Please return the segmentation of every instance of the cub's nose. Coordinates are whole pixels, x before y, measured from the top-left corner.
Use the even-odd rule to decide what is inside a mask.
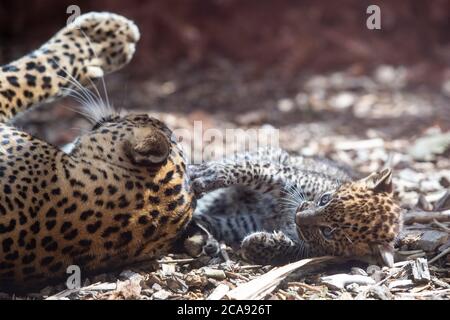
[[[314,203],[310,201],[303,201],[298,207],[296,212],[295,221],[298,227],[299,226],[312,225],[316,222],[316,217],[314,209]]]

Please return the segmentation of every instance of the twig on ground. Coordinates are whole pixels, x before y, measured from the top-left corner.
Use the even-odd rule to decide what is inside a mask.
[[[230,291],[227,295],[229,298],[237,300],[250,300],[261,299],[274,290],[280,283],[287,276],[294,271],[306,265],[309,265],[334,259],[334,257],[324,256],[326,257],[321,257],[301,260],[281,267],[275,268],[263,275],[255,279],[241,285]]]
[[[424,291],[426,292],[413,293],[409,292],[401,293],[402,292],[398,293],[398,294],[406,296],[423,297],[433,295],[437,295],[441,294],[450,293],[450,289],[440,289],[442,290]]]
[[[418,258],[420,258],[426,256],[426,254],[423,250],[422,252],[410,255],[411,256],[407,256],[407,260],[414,260]]]
[[[450,247],[446,249],[440,253],[430,260],[429,261],[430,264],[436,261],[447,254],[450,253]]]
[[[246,266],[242,266],[239,268],[243,270],[252,269],[256,269],[262,267],[262,265],[244,265]]]
[[[400,250],[396,252],[397,254],[405,256],[408,256],[421,253],[425,252],[424,251],[420,249],[418,250]]]
[[[450,210],[447,210],[443,211],[410,211],[405,213],[404,218],[404,224],[409,225],[407,224],[418,223],[422,223],[424,224],[432,222],[435,220],[441,222],[445,222],[450,221]]]
[[[447,282],[442,281],[435,277],[434,276],[431,280],[435,285],[448,289],[450,289],[450,284],[446,283]]]
[[[165,260],[158,260],[157,262],[160,264],[180,264],[189,263],[197,260],[194,258],[185,258],[187,259],[183,259]]]
[[[288,286],[296,286],[301,287],[308,290],[318,292],[322,292],[322,289],[319,287],[314,286],[306,284],[307,283],[297,282],[290,282],[289,281]]]
[[[445,225],[442,223],[441,223],[435,219],[433,219],[433,224],[434,224],[440,228],[441,229],[447,232],[450,232],[450,228],[449,228]]]
[[[224,271],[226,275],[230,278],[238,279],[242,280],[249,281],[249,278],[246,277],[240,274],[233,272],[228,271]]]
[[[45,300],[58,300],[62,298],[64,298],[68,296],[73,293],[80,291],[80,289],[67,289],[53,295],[46,298]]]

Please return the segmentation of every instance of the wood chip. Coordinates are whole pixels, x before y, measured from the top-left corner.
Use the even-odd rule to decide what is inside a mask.
[[[450,289],[450,284],[447,283],[438,279],[435,277],[434,276],[431,280],[434,284],[438,286],[443,288]]]
[[[227,295],[230,299],[239,300],[253,300],[262,299],[274,290],[280,283],[287,276],[294,271],[304,266],[318,263],[326,261],[330,261],[334,259],[334,257],[324,256],[326,257],[321,257],[301,260],[284,266],[275,268],[263,275],[253,280],[243,284],[230,291]]]
[[[117,286],[117,284],[115,283],[96,283],[96,284],[89,285],[91,286],[81,288],[80,291],[103,291],[116,290]]]
[[[412,280],[408,279],[405,279],[401,280],[395,280],[389,283],[388,287],[389,289],[400,288],[405,288],[412,287],[414,283],[413,282]]]
[[[219,284],[214,290],[207,298],[207,300],[219,300],[223,298],[229,292],[230,288],[225,284]]]
[[[429,272],[427,259],[423,258],[418,258],[418,259],[409,262],[408,266],[412,274],[413,282],[418,283],[429,282],[431,279],[430,272]]]
[[[404,214],[404,224],[407,225],[414,223],[424,223],[424,224],[432,222],[434,219],[440,222],[449,222],[450,220],[450,210],[447,210],[443,211],[409,211]]]
[[[202,268],[202,271],[203,273],[206,277],[218,280],[222,280],[226,279],[226,275],[224,271],[222,270],[215,269],[209,268]]]
[[[450,209],[450,190],[447,190],[445,194],[435,203],[435,210],[443,210]]]
[[[73,293],[75,293],[79,291],[79,289],[66,289],[54,295],[50,296],[44,299],[47,300],[60,300],[68,296]]]
[[[422,193],[419,197],[417,205],[418,208],[423,210],[426,211],[431,211],[433,210],[433,206],[426,198]]]
[[[198,259],[192,258],[185,258],[187,259],[183,259],[165,260],[158,260],[157,262],[160,264],[185,264],[190,263],[197,260]]]
[[[417,293],[425,290],[426,289],[430,288],[432,286],[429,284],[428,284],[421,286],[412,288],[410,291],[412,293]]]
[[[414,297],[420,297],[431,296],[436,297],[442,294],[450,294],[450,289],[443,289],[441,290],[437,290],[425,291],[417,293],[409,293],[411,292],[405,293],[399,293],[402,295],[410,295]]]
[[[361,275],[343,274],[336,274],[331,276],[321,277],[321,282],[327,286],[332,289],[344,289],[348,285],[355,283],[359,285],[373,285],[376,283],[375,280],[368,276]]]
[[[153,294],[153,299],[158,300],[164,300],[168,299],[171,295],[172,294],[168,291],[163,289],[163,290],[158,291]]]
[[[435,230],[426,230],[422,235],[417,245],[422,249],[429,252],[434,250],[438,247],[446,242],[449,238],[449,234],[446,232],[439,231]]]

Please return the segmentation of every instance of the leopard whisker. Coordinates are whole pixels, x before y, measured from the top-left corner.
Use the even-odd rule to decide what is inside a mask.
[[[104,76],[102,76],[101,79],[105,96],[107,106],[110,106],[108,94],[106,87],[106,83],[104,79]],[[93,47],[91,42],[89,38],[85,33],[83,30],[80,30],[83,35],[85,38],[89,46],[92,50],[94,52],[94,56],[98,59],[98,56],[95,50],[93,50]],[[100,94],[99,95],[101,98]]]
[[[92,79],[88,78],[91,85],[94,89],[96,94],[87,88],[86,88],[73,76],[67,72],[65,68],[60,67],[58,63],[53,59],[53,61],[58,67],[65,72],[66,77],[64,77],[59,75],[57,76],[67,81],[75,87],[81,92],[80,95],[86,98],[82,104],[83,110],[84,108],[87,113],[91,114],[94,123],[99,122],[108,117],[116,113],[114,109],[109,103],[109,99],[105,102]],[[75,90],[70,88],[62,88],[68,90],[66,89]],[[103,84],[104,80],[102,75]],[[106,85],[105,88],[106,91]]]
[[[300,236],[300,238],[306,243],[304,244],[308,243],[308,241],[306,237],[304,235],[301,229],[301,227],[300,229],[297,225],[297,231]]]
[[[291,200],[285,199],[280,199],[279,202],[281,206],[289,211],[296,211],[299,205],[298,202],[295,202]]]
[[[51,61],[57,66],[65,73],[66,77],[59,75],[58,76],[58,77],[63,79],[71,84],[80,90],[80,92],[84,94],[87,99],[93,104],[98,104],[98,100],[92,92],[88,89],[81,85],[81,84],[74,76],[67,72],[67,71],[64,67],[60,66],[58,62],[54,59],[52,57]],[[65,89],[72,89],[70,88],[62,88]]]
[[[347,240],[352,244],[354,243],[352,241],[347,234],[343,231],[342,232]]]
[[[62,89],[68,91],[67,95],[70,96],[76,100],[80,105],[89,104],[89,102],[86,102],[79,92],[75,90],[67,88]],[[87,120],[93,124],[96,122],[96,119],[88,112],[73,108],[66,106],[64,106],[65,108],[70,110],[81,115],[87,119]]]
[[[298,244],[298,248],[295,255],[295,259],[297,260],[307,258],[309,255],[309,250],[306,244],[307,243],[303,241],[299,243]]]
[[[82,105],[87,104],[93,104],[94,102],[85,95],[84,96],[81,92],[71,88],[62,88],[62,89],[67,95],[78,99],[78,103],[79,101]]]
[[[289,205],[292,208],[290,209],[296,210],[300,204],[302,202],[297,200],[299,199],[293,198],[285,197],[280,199],[279,200],[280,204],[284,204],[282,205],[287,206]]]
[[[295,184],[289,183],[282,188],[281,193],[285,196],[280,200],[280,204],[283,210],[288,212],[293,211],[295,212],[300,204],[304,202],[305,198],[302,192],[298,190],[298,189]]]
[[[81,105],[92,105],[94,106],[99,104],[98,100],[94,97],[93,93],[88,89],[81,86],[78,81],[74,81],[68,78],[60,77],[67,81],[71,84],[75,86],[78,90],[76,90],[72,88],[66,87],[68,88],[62,88],[63,93],[64,91],[73,93],[74,92],[78,93],[79,97],[85,102]]]
[[[106,106],[99,100],[93,101],[93,97],[87,100],[88,97],[83,96],[79,91],[69,88],[62,88],[70,93],[68,95],[79,99],[75,99],[82,105],[82,108],[85,112],[81,114],[90,119],[92,123],[100,122],[104,119],[113,114],[116,113]],[[84,90],[89,91],[88,88]]]

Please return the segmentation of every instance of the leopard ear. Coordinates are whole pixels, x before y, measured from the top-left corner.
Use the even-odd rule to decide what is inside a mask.
[[[360,181],[367,187],[374,190],[376,192],[384,192],[391,193],[393,192],[392,177],[392,170],[388,168],[382,170],[382,171],[377,173],[373,173]]]
[[[150,134],[147,131],[145,135],[137,134],[135,141],[131,142],[127,142],[124,146],[125,152],[132,162],[136,164],[143,165],[152,165],[161,163],[165,161],[168,157],[170,153],[170,143],[164,134],[154,129]]]

